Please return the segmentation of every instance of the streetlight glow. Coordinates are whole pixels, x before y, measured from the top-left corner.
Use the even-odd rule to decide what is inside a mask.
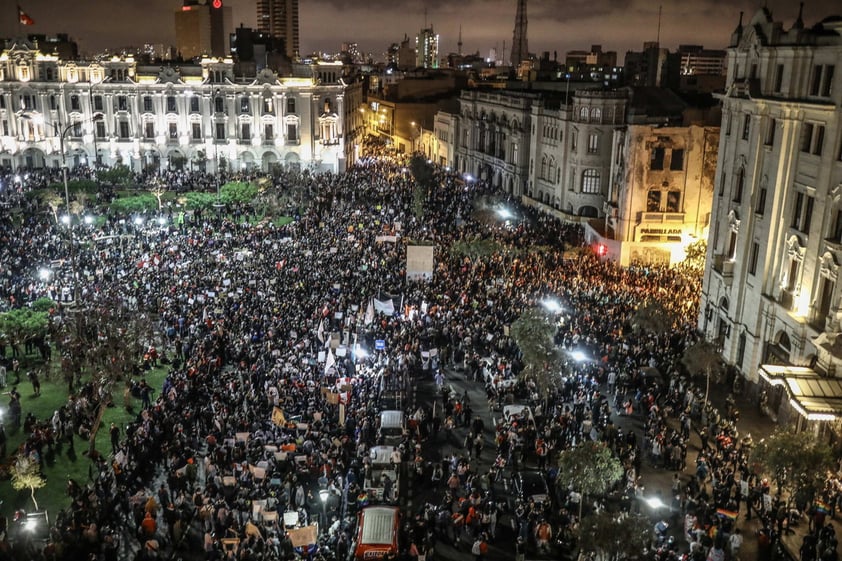
[[[644,499],[648,506],[654,509],[658,509],[662,508],[666,506],[663,502],[659,497],[649,497]]]
[[[83,220],[86,225],[90,225],[93,224],[94,220],[94,217],[90,215],[85,215]]]
[[[134,218],[134,224],[137,226],[139,226],[143,224],[143,218],[139,216],[138,216]]]
[[[548,298],[542,301],[543,307],[548,311],[552,313],[559,313],[563,310],[560,304],[556,299]]]
[[[570,352],[570,356],[577,362],[583,362],[587,360],[586,356],[583,352],[578,350],[573,350],[575,351]]]
[[[514,215],[508,208],[502,207],[504,208],[501,208],[496,211],[499,217],[505,220],[508,220],[514,217]]]
[[[62,223],[66,225],[69,225],[71,221],[71,219],[69,215],[63,215],[61,218]]]

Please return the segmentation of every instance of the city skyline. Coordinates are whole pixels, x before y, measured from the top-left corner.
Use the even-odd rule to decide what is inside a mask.
[[[302,1],[300,11],[301,53],[338,51],[342,42],[357,42],[361,52],[372,53],[377,61],[390,44],[415,35],[425,26],[432,25],[440,36],[440,54],[456,52],[460,24],[462,31],[464,53],[478,52],[485,57],[493,47],[498,50],[498,59],[508,55],[511,45],[516,5],[514,0],[469,0],[459,3],[431,0],[396,9],[393,2],[371,0],[363,4],[341,0]],[[181,0],[148,0],[144,3],[89,0],[58,4],[50,0],[20,0],[21,8],[36,24],[3,31],[8,35],[67,33],[79,43],[82,53],[95,53],[105,49],[150,43],[175,44],[173,14],[181,4]],[[528,7],[528,39],[531,53],[556,52],[561,59],[567,50],[587,49],[593,44],[601,44],[604,50],[616,50],[620,55],[658,37],[658,4],[639,0],[575,0],[563,3],[553,0],[530,0]],[[700,44],[710,48],[725,48],[741,12],[745,12],[744,23],[748,21],[759,5],[751,1],[704,0],[690,5],[673,0],[665,0],[662,4],[660,43],[672,49],[681,44]],[[224,4],[232,8],[234,26],[256,27],[256,0],[227,0]],[[815,0],[804,7],[804,21],[808,27],[835,12],[836,0]],[[771,1],[766,3],[776,18],[791,25],[798,13],[797,2]],[[15,13],[19,2],[15,0],[0,0],[5,13]]]

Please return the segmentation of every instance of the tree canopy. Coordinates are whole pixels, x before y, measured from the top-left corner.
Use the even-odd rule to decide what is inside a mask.
[[[559,353],[554,341],[556,327],[544,310],[537,308],[531,308],[524,311],[521,315],[510,327],[510,333],[521,352],[524,366],[521,376],[526,380],[533,381],[541,392],[545,394],[551,389],[554,383],[553,376],[550,366],[558,361]]]
[[[4,334],[12,343],[20,343],[30,339],[41,337],[47,334],[49,323],[49,314],[44,311],[37,311],[30,308],[17,308],[0,314],[0,333]]]
[[[250,203],[258,196],[258,186],[250,182],[229,182],[221,186],[220,191],[220,201],[224,204],[245,204]]]
[[[647,517],[640,514],[626,513],[613,513],[605,511],[586,517],[581,521],[580,530],[580,547],[582,551],[595,553],[600,561],[618,561],[624,559],[641,558],[649,545],[651,536],[650,523]]]
[[[602,495],[609,491],[613,486],[624,474],[624,469],[620,461],[604,443],[585,440],[577,446],[563,450],[558,457],[559,472],[555,483],[565,489],[570,488],[584,495],[580,501],[580,518],[585,495]]]
[[[38,504],[34,494],[36,490],[42,488],[46,485],[46,480],[41,472],[40,466],[38,462],[26,456],[19,456],[17,460],[11,467],[11,482],[13,489],[20,491],[26,489],[30,490],[31,499],[36,511],[38,510]]]
[[[806,493],[809,500],[823,487],[827,471],[833,468],[834,462],[833,454],[829,445],[819,439],[811,432],[796,432],[778,429],[768,437],[761,440],[752,451],[751,460],[764,472],[773,477],[780,488],[787,489],[794,494]]]

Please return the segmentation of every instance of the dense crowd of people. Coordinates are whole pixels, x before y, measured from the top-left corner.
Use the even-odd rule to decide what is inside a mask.
[[[774,502],[767,505],[768,484],[752,474],[745,458],[751,439],[739,439],[733,423],[704,408],[694,386],[675,374],[666,385],[646,376],[647,368],[677,374],[682,352],[695,341],[699,278],[680,269],[639,265],[623,268],[581,250],[582,229],[517,207],[520,219],[505,224],[494,218],[495,205],[518,206],[504,194],[439,168],[418,212],[418,186],[404,160],[386,152],[361,161],[343,174],[282,174],[271,188],[304,190],[313,196],[296,221],[283,226],[239,220],[249,209],[212,210],[134,224],[133,217],[107,213],[104,222],[74,225],[75,270],[66,263],[67,237],[42,202],[25,194],[61,179],[55,170],[2,175],[1,202],[22,209],[16,217],[5,214],[0,225],[0,298],[12,308],[46,296],[59,303],[58,317],[72,308],[103,312],[98,330],[112,329],[140,339],[140,356],[122,372],[127,394],[142,401],[136,420],[123,430],[111,426],[111,450],[95,453],[90,482],[67,482],[73,507],[59,515],[47,547],[24,541],[28,559],[151,559],[203,550],[205,559],[347,559],[353,543],[354,513],[372,502],[368,452],[379,443],[378,415],[385,390],[438,382],[440,403],[415,403],[399,449],[410,476],[441,491],[441,500],[408,512],[402,530],[402,559],[433,559],[438,544],[447,543],[481,558],[508,522],[516,537],[511,547],[520,560],[528,550],[543,555],[574,539],[582,494],[554,485],[553,455],[584,440],[604,441],[622,462],[625,473],[610,497],[583,510],[638,509],[642,491],[641,462],[678,472],[695,460],[697,477],[676,480],[670,502],[674,525],[682,517],[691,552],[699,558],[726,549],[733,560],[739,549],[731,515],[744,503],[771,520]],[[83,374],[71,336],[39,343],[55,345],[71,390],[70,400],[50,419],[33,419],[20,453],[41,461],[59,446],[91,433],[99,406],[119,391]],[[550,298],[560,301],[555,342],[566,352],[548,389],[531,382],[501,383],[523,370],[522,358],[508,328],[520,315]],[[554,500],[501,503],[496,484],[512,470],[528,464],[546,472]],[[632,329],[631,318],[642,303],[657,299],[678,318],[669,338]],[[405,239],[435,243],[435,270],[431,282],[407,282]],[[439,368],[458,368],[485,386],[488,403],[474,403],[441,383]],[[202,173],[170,172],[159,177],[134,177],[135,182],[164,181],[174,189],[214,189],[216,178]],[[534,418],[507,420],[489,428],[474,410],[528,402]],[[317,545],[297,547],[286,530],[317,521],[324,532]],[[144,369],[160,363],[170,368],[160,392],[145,383]],[[624,414],[644,416],[644,434],[624,433],[615,421]],[[703,431],[703,449],[693,459],[687,443],[692,428]],[[368,311],[372,300],[390,302],[395,314]],[[470,248],[491,239],[494,251],[472,254]],[[662,555],[673,555],[678,549],[665,541]],[[498,371],[487,380],[483,367]],[[79,177],[96,176],[82,168]]]

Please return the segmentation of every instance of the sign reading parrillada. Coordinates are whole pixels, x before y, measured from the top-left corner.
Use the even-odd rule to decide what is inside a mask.
[[[648,234],[671,235],[680,235],[683,231],[680,229],[676,229],[654,228],[644,228],[640,230],[642,234]]]

